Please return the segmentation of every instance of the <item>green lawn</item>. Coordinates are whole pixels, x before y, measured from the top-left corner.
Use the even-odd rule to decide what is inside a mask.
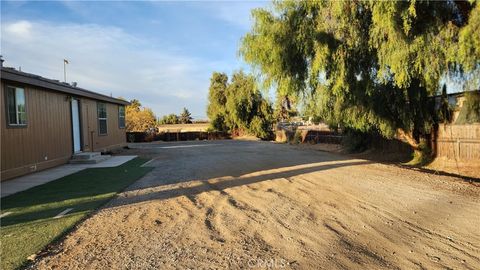
[[[48,183],[1,199],[1,213],[10,212],[13,213],[1,219],[0,239],[1,243],[0,269],[14,269],[23,266],[27,261],[27,257],[39,251],[52,242],[60,238],[89,213],[104,204],[119,192],[144,175],[152,169],[148,167],[139,167],[148,160],[137,158],[117,167],[107,168],[93,168],[84,170]],[[62,218],[54,219],[52,218],[67,208],[74,208]]]

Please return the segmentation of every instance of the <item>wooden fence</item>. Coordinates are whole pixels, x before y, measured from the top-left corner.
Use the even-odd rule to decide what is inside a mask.
[[[277,129],[275,133],[275,140],[279,142],[287,142],[292,141],[296,132],[300,133],[300,141],[298,142],[305,143],[321,143],[336,144],[340,144],[342,140],[343,136],[341,134],[335,133],[331,131],[317,130],[299,130]]]
[[[342,141],[343,137],[344,136],[337,133],[330,131],[306,130],[302,130],[302,142],[313,143],[319,143],[336,144],[340,144]]]
[[[157,133],[135,132],[127,132],[126,136],[127,138],[127,142],[140,142],[163,141],[178,141],[201,140],[209,140],[228,139],[230,138],[230,134],[223,132],[167,132]]]
[[[446,157],[444,158],[460,161],[469,161],[478,160],[480,163],[480,124],[457,125],[445,124],[441,124],[436,132],[436,136],[432,136],[433,138],[432,144],[434,153],[437,157]]]
[[[480,123],[478,124],[459,125],[447,124],[441,124],[431,136],[431,145],[433,153],[435,157],[444,158],[452,160],[469,162],[472,161],[480,163]],[[296,132],[300,132],[299,142],[339,144],[342,142],[343,135],[329,131],[303,130],[298,130],[276,129],[276,140],[280,142],[293,141]],[[399,140],[390,140],[379,137],[373,137],[370,141],[370,147],[390,153],[395,153],[409,155],[413,152],[412,148],[407,144]]]

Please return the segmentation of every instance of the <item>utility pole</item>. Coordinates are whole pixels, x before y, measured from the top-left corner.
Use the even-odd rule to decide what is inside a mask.
[[[66,77],[66,65],[69,64],[68,60],[64,59],[64,82],[67,82]]]

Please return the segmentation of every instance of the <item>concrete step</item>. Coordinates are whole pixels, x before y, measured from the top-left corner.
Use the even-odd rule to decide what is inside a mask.
[[[112,156],[108,155],[98,155],[88,159],[71,159],[69,163],[72,164],[94,164],[99,163],[110,158]]]
[[[72,160],[86,160],[91,159],[97,156],[101,156],[101,152],[83,152],[85,153],[80,153],[74,154],[71,159]]]

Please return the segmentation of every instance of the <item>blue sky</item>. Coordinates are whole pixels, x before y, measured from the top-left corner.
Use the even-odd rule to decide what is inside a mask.
[[[1,1],[1,53],[5,61],[4,66],[21,67],[22,71],[33,73],[53,79],[63,80],[63,58],[69,59],[70,63],[67,67],[67,82],[77,81],[80,87],[115,96],[130,99],[137,98],[146,106],[152,108],[158,116],[170,113],[179,113],[183,107],[187,107],[195,118],[205,118],[209,81],[212,71],[221,71],[229,74],[240,69],[248,70],[248,66],[238,57],[238,46],[241,38],[250,28],[251,23],[250,12],[253,8],[268,6],[269,2],[259,1],[200,2],[196,1],[172,2],[142,1],[119,2],[109,1],[37,1],[33,2],[19,1]]]

